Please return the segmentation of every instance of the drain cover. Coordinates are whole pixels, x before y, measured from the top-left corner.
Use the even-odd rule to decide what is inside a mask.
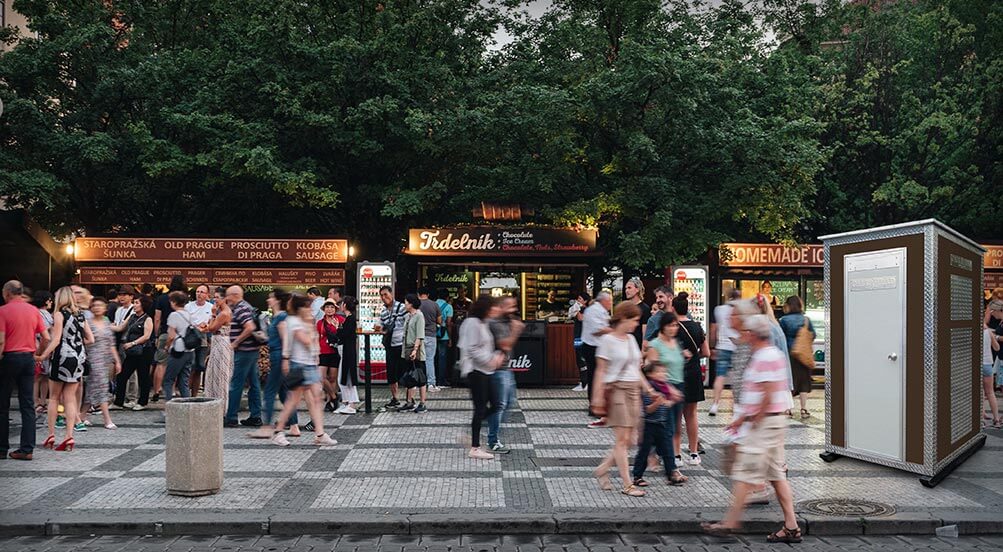
[[[895,513],[895,508],[890,505],[862,500],[833,498],[805,501],[798,504],[800,510],[819,515],[849,517],[878,517],[891,515]]]

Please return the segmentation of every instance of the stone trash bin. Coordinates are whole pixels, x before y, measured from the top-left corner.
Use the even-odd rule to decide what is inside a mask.
[[[189,496],[201,496],[219,493],[223,483],[223,428],[220,421],[223,417],[223,401],[215,398],[178,398],[167,402],[165,407],[166,423],[166,480],[168,493],[172,495]]]

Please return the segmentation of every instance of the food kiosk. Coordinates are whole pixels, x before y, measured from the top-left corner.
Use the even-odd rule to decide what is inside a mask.
[[[409,231],[408,249],[403,253],[416,264],[417,286],[449,290],[451,302],[459,295],[471,301],[484,292],[497,297],[508,295],[515,297],[519,305],[519,312],[527,326],[514,352],[510,366],[520,384],[536,385],[551,384],[575,384],[580,377],[573,346],[573,326],[566,318],[571,301],[585,288],[591,261],[599,260],[601,255],[596,246],[597,230],[589,228],[560,228],[533,225],[513,226],[478,225],[437,228],[416,228]]]
[[[933,219],[821,237],[825,250],[825,283],[828,330],[826,343],[829,375],[826,382],[826,436],[824,460],[830,461],[847,456],[919,474],[924,485],[933,487],[986,442],[980,426],[981,409],[980,376],[983,247],[943,224]]]
[[[144,284],[166,285],[174,275],[181,275],[190,287],[204,283],[213,286],[240,284],[245,287],[245,300],[264,311],[267,294],[275,287],[304,293],[311,287],[318,287],[324,292],[330,287],[345,285],[345,264],[348,260],[348,243],[345,239],[331,238],[291,239],[261,238],[140,237],[136,236],[112,235],[108,236],[78,238],[73,242],[77,283],[93,287],[92,291],[97,295],[107,288],[125,284],[140,286]]]

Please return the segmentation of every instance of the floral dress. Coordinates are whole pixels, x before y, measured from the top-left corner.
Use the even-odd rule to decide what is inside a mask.
[[[83,326],[86,322],[83,313],[79,312],[75,314],[65,308],[60,311],[64,319],[60,343],[54,352],[50,374],[50,379],[66,383],[79,383],[84,374],[87,356],[83,342],[84,334]]]
[[[205,379],[204,397],[217,398],[226,401],[228,397],[229,389],[233,368],[233,352],[229,338],[230,325],[226,324],[212,335]]]

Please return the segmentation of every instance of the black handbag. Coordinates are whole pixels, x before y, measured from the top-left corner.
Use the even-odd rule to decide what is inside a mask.
[[[399,384],[406,389],[424,387],[427,383],[427,376],[423,362],[415,361],[411,361],[411,367],[400,377]]]

